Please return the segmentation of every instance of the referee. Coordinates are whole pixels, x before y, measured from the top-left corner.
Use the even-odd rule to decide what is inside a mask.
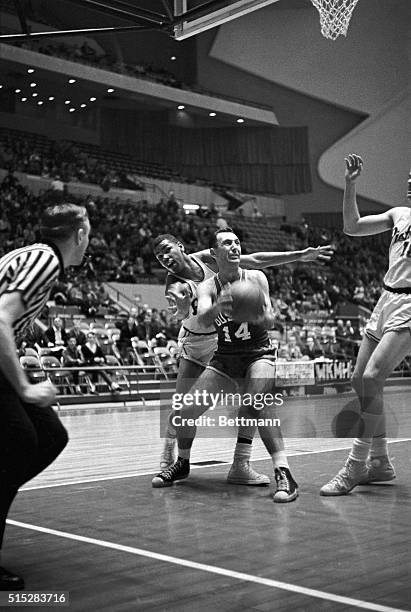
[[[89,241],[90,225],[86,208],[69,203],[49,206],[44,212],[41,222],[41,243],[16,249],[0,258],[0,556],[7,515],[12,502],[20,486],[41,472],[61,453],[68,441],[67,433],[51,406],[56,398],[56,389],[50,381],[30,384],[19,363],[14,336],[20,333],[33,322],[47,302],[52,286],[66,267],[73,265],[80,265]],[[25,580],[0,566],[0,590],[23,589]]]

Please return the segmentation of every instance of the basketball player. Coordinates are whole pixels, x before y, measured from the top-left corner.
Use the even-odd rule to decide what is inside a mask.
[[[383,282],[384,289],[366,326],[353,374],[352,385],[359,398],[362,420],[359,431],[345,464],[335,477],[321,488],[321,495],[335,496],[348,494],[356,485],[377,481],[389,481],[395,478],[395,471],[388,454],[383,405],[383,388],[386,379],[395,368],[411,350],[411,209],[405,206],[393,208],[381,214],[360,217],[356,199],[356,182],[362,171],[363,161],[359,155],[351,154],[345,159],[346,166],[345,177],[346,182],[343,205],[344,229],[345,234],[362,236],[376,234],[389,230],[393,231],[389,252],[389,267]]]
[[[258,394],[271,392],[274,375],[274,352],[271,347],[267,331],[274,323],[274,315],[270,301],[268,283],[264,274],[257,270],[245,270],[240,267],[241,248],[239,239],[230,228],[223,228],[215,233],[210,253],[215,259],[219,272],[199,285],[197,289],[198,300],[197,311],[199,323],[209,330],[213,324],[216,326],[218,339],[217,350],[208,366],[191,388],[190,393],[210,394],[223,390],[230,393],[239,391],[236,379],[240,379],[243,384],[245,392],[252,397]],[[178,459],[173,465],[154,477],[152,483],[154,487],[164,487],[171,486],[173,482],[188,477],[190,469],[189,461],[191,448],[197,427],[189,425],[187,419],[198,418],[210,407],[204,402],[191,407],[184,406],[180,412],[173,411],[170,421],[176,425],[176,415],[182,425],[177,427]],[[273,501],[280,502],[291,502],[298,496],[298,488],[290,472],[280,431],[265,425],[259,427],[260,435],[273,461],[275,478],[277,486]],[[263,296],[261,313],[250,313],[250,321],[239,323],[231,320],[232,300],[229,287],[231,282],[248,279]],[[242,406],[242,415],[255,420],[272,418],[267,407],[257,411],[253,406]]]
[[[14,335],[21,332],[35,320],[49,298],[51,288],[66,267],[81,264],[89,239],[90,226],[86,209],[72,204],[62,204],[48,207],[41,218],[42,243],[20,248],[5,255],[0,260],[0,497],[0,550],[2,543],[8,512],[20,486],[45,469],[61,453],[68,441],[67,432],[51,407],[56,397],[56,388],[48,381],[31,385],[19,363]],[[24,588],[24,579],[0,566],[0,590],[14,590]]]
[[[182,321],[179,337],[181,353],[176,384],[176,393],[188,393],[194,379],[198,378],[211,359],[217,347],[217,336],[214,324],[205,327],[199,320],[197,314],[197,287],[199,283],[212,277],[217,271],[217,265],[209,250],[204,250],[190,255],[186,254],[182,242],[172,235],[166,234],[157,237],[154,241],[153,248],[158,261],[169,273],[166,282],[166,295],[170,303],[169,310]],[[280,252],[262,252],[249,255],[242,255],[240,261],[244,268],[261,268],[299,261],[311,261],[328,262],[332,254],[332,249],[328,246],[314,248],[310,247],[300,251]],[[251,443],[254,433],[250,428],[240,427],[234,457],[234,461],[227,480],[233,484],[269,484],[268,477],[253,470],[249,464],[251,453]],[[170,423],[167,428],[163,452],[160,461],[160,469],[164,470],[173,464],[176,433],[174,428]]]

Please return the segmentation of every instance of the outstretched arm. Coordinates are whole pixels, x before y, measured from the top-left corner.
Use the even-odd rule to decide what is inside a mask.
[[[356,196],[356,182],[362,171],[363,165],[363,161],[361,157],[355,154],[349,154],[345,160],[346,167],[345,174],[345,187],[343,203],[344,232],[348,235],[356,235],[363,236],[381,233],[392,228],[393,224],[392,211],[390,210],[380,214],[361,217],[359,213]]]
[[[240,266],[246,269],[263,269],[268,267],[281,265],[298,261],[311,261],[326,262],[330,260],[334,252],[330,244],[325,246],[311,247],[301,250],[282,252],[259,252],[248,255],[242,255],[240,259]]]
[[[169,304],[168,311],[173,315],[177,317],[177,319],[182,320],[189,316],[192,294],[191,289],[188,283],[178,280],[168,283],[167,285],[165,294]]]

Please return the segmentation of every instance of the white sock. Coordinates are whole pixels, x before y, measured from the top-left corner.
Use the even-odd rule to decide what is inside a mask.
[[[352,449],[349,454],[349,459],[359,462],[365,462],[368,456],[369,451],[370,447],[370,442],[363,439],[356,438],[353,443]]]
[[[233,462],[239,461],[243,462],[250,461],[251,455],[252,446],[251,444],[243,443],[237,443],[235,449]]]
[[[178,457],[185,459],[190,460],[191,450],[192,449],[181,449],[179,446],[178,451]]]
[[[288,460],[284,450],[283,451],[273,452],[271,456],[274,468],[274,469],[284,467],[289,468]]]
[[[388,456],[388,451],[387,438],[384,436],[379,436],[372,439],[370,451],[370,455],[373,457]]]

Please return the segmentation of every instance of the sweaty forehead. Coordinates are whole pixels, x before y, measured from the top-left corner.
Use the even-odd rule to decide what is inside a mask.
[[[167,239],[164,239],[156,246],[155,251],[156,254],[159,253],[163,252],[165,250],[171,248],[169,247],[177,246],[176,243],[174,243]]]

